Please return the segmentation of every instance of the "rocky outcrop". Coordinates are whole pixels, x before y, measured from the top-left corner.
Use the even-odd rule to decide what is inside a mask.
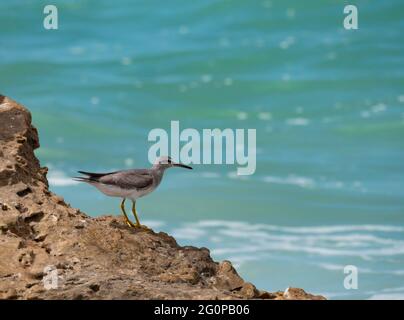
[[[47,169],[41,166],[33,151],[40,146],[37,131],[31,124],[31,116],[28,110],[9,98],[0,95],[0,298],[5,299],[253,299],[320,299],[324,297],[307,294],[303,290],[290,288],[286,292],[271,293],[259,290],[252,284],[244,281],[228,261],[217,263],[211,259],[208,248],[180,247],[174,238],[164,233],[129,228],[119,216],[104,216],[92,218],[65,203],[64,199],[49,191],[46,177]]]

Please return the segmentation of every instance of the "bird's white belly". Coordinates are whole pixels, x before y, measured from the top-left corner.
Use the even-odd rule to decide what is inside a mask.
[[[99,183],[95,184],[92,184],[103,193],[108,196],[114,197],[127,198],[133,200],[135,200],[149,193],[152,190],[146,189],[147,190],[126,189],[120,188],[116,186],[109,185]]]

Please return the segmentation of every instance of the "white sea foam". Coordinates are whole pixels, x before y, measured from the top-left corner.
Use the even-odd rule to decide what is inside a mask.
[[[386,111],[387,109],[387,108],[386,104],[382,103],[379,103],[372,106],[371,106],[369,110],[364,110],[360,112],[361,117],[364,118],[368,118],[372,116]]]
[[[263,120],[271,120],[272,118],[272,114],[268,112],[262,112],[258,113],[258,119]]]
[[[323,269],[333,271],[340,271],[344,270],[345,265],[340,265],[329,263],[321,263],[317,264],[317,266]]]
[[[74,46],[69,48],[69,52],[74,55],[80,55],[84,53],[85,52],[85,48],[83,47],[78,46]]]
[[[171,232],[174,237],[178,239],[197,239],[202,237],[206,235],[206,231],[198,228],[190,227],[181,227],[183,228],[179,228],[175,229]]]
[[[248,118],[248,114],[245,112],[238,112],[237,115],[237,119],[242,120],[246,120]]]
[[[376,113],[384,112],[387,108],[387,106],[383,103],[378,103],[380,104],[373,105],[371,108],[371,112]]]
[[[163,221],[157,220],[142,220],[142,224],[143,224],[153,229],[155,228],[157,229],[162,227],[167,224]]]
[[[372,274],[391,275],[395,275],[400,276],[404,275],[404,270],[387,270],[373,269],[361,267],[358,267],[358,269],[359,273],[364,274]],[[315,266],[317,266],[325,270],[341,272],[345,269],[345,265],[340,264],[326,263],[316,263]],[[392,290],[390,289],[385,289],[388,290]]]
[[[193,223],[186,223],[182,228],[174,230],[179,238],[194,239],[204,239],[208,237],[221,238],[220,242],[212,243],[212,253],[225,257],[231,256],[266,255],[271,253],[292,252],[300,255],[305,254],[321,257],[345,257],[358,258],[368,261],[372,259],[391,257],[396,257],[404,255],[404,240],[396,239],[395,235],[404,231],[404,227],[387,225],[350,225],[298,227],[290,226],[280,226],[264,224],[252,224],[241,221],[211,220],[204,220]],[[340,269],[341,265],[320,262],[319,266],[324,269]],[[364,273],[381,272],[365,268],[360,268]],[[401,270],[394,270],[387,273],[399,275]]]
[[[404,270],[391,270],[393,271],[388,271],[387,273],[395,275],[404,276]]]
[[[292,174],[283,177],[277,176],[266,176],[261,179],[266,183],[279,184],[290,185],[297,186],[303,188],[314,188],[340,190],[353,190],[358,191],[365,192],[366,190],[360,181],[350,181],[346,182],[335,180],[328,180],[324,177],[317,178],[315,179],[311,177],[302,176]]]
[[[256,255],[252,256],[253,255],[233,255],[235,256],[230,256],[227,258],[226,259],[230,260],[235,268],[239,268],[240,266],[246,262],[260,260],[260,256]]]
[[[263,182],[264,181],[268,183],[279,184],[293,185],[298,186],[304,188],[313,188],[315,185],[315,181],[312,179],[307,177],[292,175],[288,175],[290,176],[285,177],[267,176],[263,178]]]
[[[402,293],[385,293],[375,294],[370,297],[369,300],[404,300],[404,292],[400,292]]]
[[[233,79],[229,77],[228,77],[224,79],[224,85],[227,86],[231,86],[233,83]]]
[[[276,227],[280,230],[297,233],[334,233],[338,232],[359,231],[368,231],[391,232],[404,232],[404,227],[387,225],[337,225],[333,226],[322,226],[300,227]]]
[[[132,167],[134,164],[134,160],[131,158],[126,158],[124,161],[124,163],[126,167]]]
[[[220,174],[215,172],[201,172],[200,175],[201,177],[206,178],[219,178],[220,176]]]
[[[334,271],[343,272],[345,265],[336,264],[328,263],[319,263],[315,265],[325,270]],[[359,267],[358,269],[359,273],[376,273],[376,272],[368,268]]]
[[[202,82],[207,83],[211,81],[212,80],[212,76],[209,74],[205,74],[201,76],[201,78]]]
[[[305,227],[295,226],[281,226],[266,224],[252,224],[247,222],[234,220],[201,220],[191,224],[200,227],[207,227],[211,228],[218,227],[225,227],[240,229],[248,231],[262,230],[279,231],[293,233],[316,233],[314,234],[323,233],[327,234],[330,233],[334,233],[354,231],[368,231],[391,232],[404,232],[404,227],[388,225],[343,225],[321,226],[309,226]]]
[[[296,126],[305,126],[309,124],[310,122],[310,120],[306,118],[290,118],[292,119],[287,119],[286,122],[287,125]]]
[[[289,48],[289,47],[295,43],[295,38],[291,36],[289,36],[283,40],[279,43],[279,47],[284,50]]]
[[[50,185],[59,187],[64,186],[70,186],[74,185],[79,184],[79,182],[75,181],[70,177],[67,176],[63,171],[55,170],[50,170],[47,177]]]

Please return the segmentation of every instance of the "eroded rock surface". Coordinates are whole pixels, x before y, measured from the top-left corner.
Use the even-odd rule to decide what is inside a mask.
[[[299,289],[290,289],[286,292],[271,293],[258,290],[253,284],[245,282],[227,260],[219,264],[211,259],[208,248],[180,247],[174,238],[165,233],[131,229],[127,227],[120,217],[110,216],[91,218],[79,210],[71,207],[60,197],[49,191],[46,176],[47,168],[42,168],[33,151],[39,147],[38,133],[31,123],[31,116],[28,110],[9,98],[0,95],[0,298],[5,299],[250,299],[254,298],[271,299],[322,299],[323,297],[310,295]]]

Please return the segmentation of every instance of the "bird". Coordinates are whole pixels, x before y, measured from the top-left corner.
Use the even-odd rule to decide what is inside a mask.
[[[136,209],[136,200],[141,197],[145,196],[153,191],[158,187],[162,180],[165,170],[172,167],[179,167],[189,169],[194,169],[191,167],[181,163],[174,162],[170,156],[162,156],[157,158],[151,169],[134,169],[122,170],[106,173],[95,173],[83,171],[77,171],[84,176],[73,178],[74,180],[87,183],[95,187],[104,194],[108,196],[122,198],[120,207],[125,219],[126,224],[132,228],[139,228],[148,229],[148,227],[140,224],[140,221]],[[137,223],[133,223],[129,218],[125,210],[125,203],[126,199],[130,199],[132,202],[132,212]]]

